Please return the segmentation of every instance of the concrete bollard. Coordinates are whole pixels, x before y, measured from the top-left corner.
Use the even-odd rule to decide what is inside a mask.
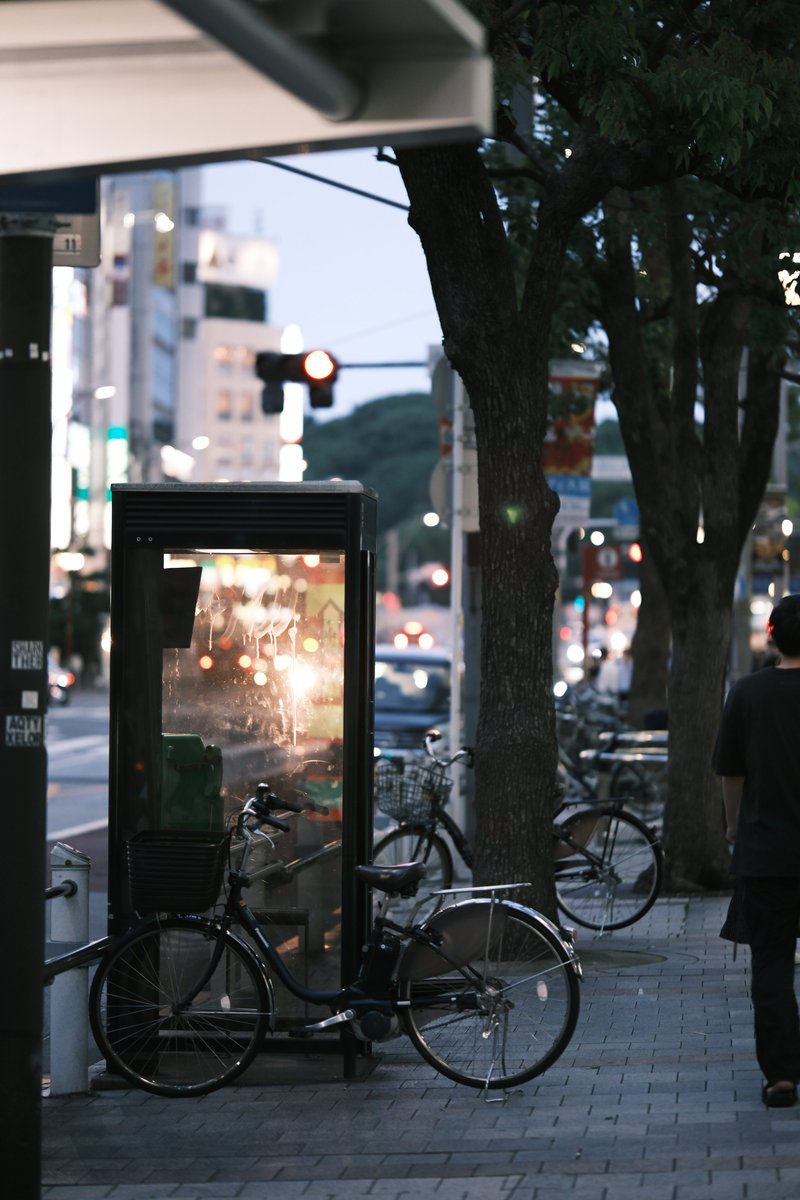
[[[88,967],[78,967],[56,976],[51,986],[50,1095],[88,1092]],[[63,843],[56,843],[51,852],[51,874],[53,886],[72,882],[77,889],[72,895],[55,897],[50,903],[50,940],[57,955],[89,942],[89,892],[90,860],[88,856]]]

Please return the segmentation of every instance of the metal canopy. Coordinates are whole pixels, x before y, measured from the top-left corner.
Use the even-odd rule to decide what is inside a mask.
[[[153,167],[380,144],[422,143],[482,138],[492,125],[492,77],[481,25],[454,0],[7,0],[0,5],[0,107],[7,116],[0,131],[0,181],[21,183],[34,174],[112,173]]]

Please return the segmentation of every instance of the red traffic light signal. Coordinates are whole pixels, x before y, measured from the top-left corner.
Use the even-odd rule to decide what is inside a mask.
[[[338,375],[339,363],[328,351],[316,349],[296,354],[285,354],[277,352],[261,352],[256,355],[255,372],[265,384],[262,400],[262,410],[266,413],[281,412],[283,404],[282,386],[284,382],[296,382],[308,385],[311,408],[330,407],[333,403],[333,386]]]

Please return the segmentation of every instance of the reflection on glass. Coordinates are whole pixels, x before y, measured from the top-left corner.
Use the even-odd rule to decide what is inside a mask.
[[[220,550],[164,555],[165,594],[182,593],[171,572],[192,570],[199,579],[191,636],[175,637],[163,652],[162,691],[162,824],[202,828],[221,826],[262,781],[271,785],[278,795],[294,800],[306,798],[329,811],[290,816],[291,833],[277,835],[261,853],[281,864],[272,878],[252,886],[247,899],[275,929],[271,932],[295,973],[319,987],[338,987],[341,889],[341,753],[343,729],[344,611],[344,556],[293,555]],[[296,1018],[303,1014],[297,1001],[281,994],[281,1009]],[[215,754],[221,763],[221,780],[213,781]],[[206,770],[192,761],[203,757]]]

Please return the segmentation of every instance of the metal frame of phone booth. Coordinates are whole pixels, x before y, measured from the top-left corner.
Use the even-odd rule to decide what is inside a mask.
[[[357,863],[369,860],[372,838],[372,769],[375,615],[376,495],[358,482],[305,483],[112,485],[109,867],[109,933],[120,935],[137,919],[130,902],[126,860],[127,840],[145,829],[219,829],[250,787],[301,762],[303,787],[330,789],[341,851],[320,882],[320,867],[297,876],[289,902],[276,895],[272,920],[287,923],[286,936],[300,978],[317,969],[338,972],[334,988],[354,978],[370,920],[368,895],[352,874]],[[307,671],[314,644],[327,651],[326,682],[298,714],[298,686],[286,701],[287,680]],[[314,1053],[324,1048],[344,1054],[346,1075],[366,1048],[341,1026],[335,1035],[313,1040]],[[316,955],[308,948],[322,886],[329,910],[340,914],[339,945],[329,927],[314,934]],[[218,687],[202,674],[206,638],[212,659],[230,654]],[[302,755],[322,745],[322,757],[309,767]],[[298,836],[322,837],[323,833],[304,824]],[[265,1049],[280,1048],[281,1037],[274,1037]],[[255,596],[253,580],[265,589]]]

